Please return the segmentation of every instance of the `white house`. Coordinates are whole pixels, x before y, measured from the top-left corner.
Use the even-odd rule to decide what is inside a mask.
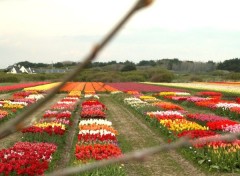
[[[31,74],[35,73],[35,71],[29,67],[29,68],[26,69],[24,66],[18,65],[13,65],[11,66],[10,66],[7,68],[8,72],[6,73],[15,74],[24,73]]]

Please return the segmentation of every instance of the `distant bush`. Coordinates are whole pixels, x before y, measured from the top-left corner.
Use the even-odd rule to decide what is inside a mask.
[[[174,74],[170,72],[165,72],[161,73],[155,74],[151,77],[150,81],[153,82],[172,82],[172,81],[174,78]]]
[[[191,82],[195,81],[198,82],[203,82],[203,79],[199,76],[191,76],[190,79]]]
[[[235,81],[240,80],[240,73],[231,73],[227,74],[225,78],[230,80],[234,80]]]
[[[20,82],[20,80],[17,76],[13,75],[1,75],[0,78],[0,83],[5,83],[10,82],[14,83],[17,82],[15,83]]]
[[[224,70],[239,72],[240,72],[240,58],[235,58],[233,59],[226,60],[223,62],[218,64],[217,69]]]
[[[134,82],[144,82],[145,80],[145,78],[141,75],[135,75],[131,74],[133,75],[129,75],[125,77],[125,81]]]
[[[124,66],[121,70],[123,72],[136,70],[136,66],[132,64],[128,64]]]
[[[220,70],[216,70],[212,72],[212,75],[215,76],[223,76],[227,74],[228,73],[230,73],[228,71]]]

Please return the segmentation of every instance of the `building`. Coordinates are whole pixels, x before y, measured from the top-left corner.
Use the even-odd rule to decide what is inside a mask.
[[[25,66],[18,65],[14,64],[16,65],[9,66],[7,69],[7,73],[12,74],[19,74],[23,73],[30,74],[34,74],[35,72],[35,70],[30,68],[31,67],[27,68],[23,67]]]

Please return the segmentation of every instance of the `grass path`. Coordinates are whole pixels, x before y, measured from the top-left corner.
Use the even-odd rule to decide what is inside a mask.
[[[0,99],[3,99],[8,98],[13,94],[9,93],[3,93],[5,94],[0,94]]]
[[[67,136],[66,143],[62,157],[59,162],[60,163],[57,167],[56,169],[62,169],[66,167],[69,163],[71,159],[72,151],[74,140],[74,136],[75,136],[78,129],[78,124],[80,119],[79,112],[80,111],[75,111],[77,112],[73,112],[72,115],[73,120],[72,124],[67,132]]]
[[[164,144],[164,142],[158,134],[153,131],[138,117],[137,117],[125,107],[114,100],[107,96],[105,96],[100,100],[109,108],[108,115],[109,120],[113,122],[113,126],[119,131],[120,137],[119,141],[120,143],[120,147],[123,148],[123,151],[126,152],[133,150],[141,149],[152,146]],[[166,175],[164,176],[172,175],[172,176],[176,175],[181,176],[188,175],[192,175],[193,172],[195,176],[201,176],[206,175],[196,168],[177,153],[173,151],[168,153],[160,153],[148,158],[146,162],[133,162],[125,164],[125,168],[129,176],[136,175],[143,175],[141,176],[149,175],[147,176],[154,175]]]

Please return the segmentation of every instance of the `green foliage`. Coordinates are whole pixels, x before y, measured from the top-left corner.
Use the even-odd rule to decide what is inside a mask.
[[[226,73],[226,71],[220,70],[216,70],[212,72],[211,75],[216,76],[224,76]]]
[[[217,69],[224,70],[239,72],[240,72],[240,60],[239,58],[236,58],[232,59],[226,60],[223,62],[218,64]]]
[[[240,73],[230,73],[226,75],[225,78],[229,80],[240,80]]]
[[[155,67],[157,68],[153,68],[146,71],[148,75],[150,81],[153,82],[172,82],[172,81],[174,78],[174,74],[172,72],[160,67]]]
[[[22,61],[24,62],[19,62],[18,61],[17,66],[18,64],[27,68],[29,67],[38,68],[42,67],[46,67],[50,64],[40,63],[34,63],[27,61]]]
[[[136,65],[141,66],[156,66],[157,64],[155,61],[151,60],[147,61],[149,60],[143,60],[141,61]]]
[[[121,70],[123,72],[136,70],[136,66],[133,64],[128,64],[124,66]]]
[[[194,75],[195,76],[191,76],[190,79],[191,82],[195,81],[198,82],[202,82],[204,80],[200,77],[202,76],[198,76]]]
[[[151,77],[151,81],[154,82],[172,82],[172,81],[174,77],[174,75],[173,74],[169,72],[170,73],[165,72],[167,73],[162,73],[156,74]]]
[[[75,176],[111,176],[115,175],[120,176],[125,176],[126,174],[123,167],[119,165],[115,164],[117,165],[108,166],[103,168],[95,169],[94,170],[79,174],[75,174]]]
[[[63,73],[51,73],[47,74],[43,73],[39,74],[14,74],[0,73],[0,81],[1,83],[8,82],[15,82],[13,83],[23,82],[40,81],[60,81],[61,79],[64,75]]]
[[[13,82],[17,83],[20,82],[20,78],[19,80],[18,76],[14,75],[10,75],[5,73],[1,73],[0,76],[0,82],[3,83],[9,82]]]
[[[58,62],[52,65],[57,68],[61,68],[64,67],[64,64],[60,62]]]

